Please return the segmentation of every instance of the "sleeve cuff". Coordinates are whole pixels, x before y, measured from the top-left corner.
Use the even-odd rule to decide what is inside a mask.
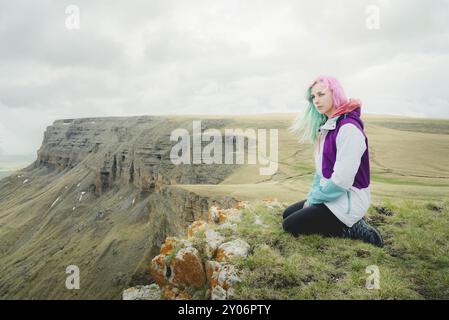
[[[319,186],[319,187],[312,190],[308,195],[307,200],[309,204],[316,204],[320,203],[329,202],[337,199],[341,196],[347,192],[347,190],[337,185],[331,180],[329,179],[323,187]]]

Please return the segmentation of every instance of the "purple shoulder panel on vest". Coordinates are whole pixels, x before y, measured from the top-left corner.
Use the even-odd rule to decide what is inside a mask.
[[[324,142],[322,160],[322,171],[323,175],[326,179],[330,179],[332,175],[337,153],[336,142],[338,133],[342,125],[349,123],[353,124],[360,129],[364,136],[367,148],[362,156],[361,162],[354,180],[353,186],[359,189],[366,188],[370,185],[370,169],[368,145],[368,140],[364,132],[364,125],[357,113],[351,112],[351,113],[341,116],[337,121],[336,129],[328,131]]]

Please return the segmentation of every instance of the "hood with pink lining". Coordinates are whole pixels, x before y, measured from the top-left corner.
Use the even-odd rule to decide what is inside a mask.
[[[332,118],[337,116],[340,115],[349,113],[357,109],[357,108],[361,108],[361,101],[358,99],[349,99],[347,102],[338,107],[335,111],[329,118]],[[360,110],[358,110],[359,116],[360,114]]]

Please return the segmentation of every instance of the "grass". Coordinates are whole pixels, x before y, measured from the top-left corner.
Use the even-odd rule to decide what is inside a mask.
[[[389,198],[399,199],[439,200],[449,194],[449,135],[445,134],[449,127],[449,120],[435,120],[367,115],[364,119],[369,140],[369,145],[373,200],[378,201]],[[234,126],[243,128],[250,126],[254,127],[279,128],[279,167],[277,172],[273,177],[260,175],[258,171],[258,165],[242,165],[237,167],[236,171],[221,183],[217,185],[181,185],[185,189],[203,195],[231,196],[243,200],[258,200],[268,197],[276,197],[279,201],[290,202],[297,201],[306,195],[309,189],[314,169],[312,145],[298,144],[297,138],[286,129],[293,119],[293,114],[263,116],[262,119],[273,119],[272,123],[255,118],[239,117],[235,118]],[[414,128],[421,128],[419,132],[403,131],[403,123]]]
[[[282,230],[282,208],[269,209],[262,202],[243,211],[243,218],[234,235],[247,241],[251,246],[250,254],[247,259],[234,258],[233,262],[243,271],[243,280],[236,289],[236,299],[449,299],[449,257],[447,253],[449,249],[449,205],[448,201],[438,203],[409,201],[395,202],[386,201],[380,205],[372,206],[367,215],[368,220],[379,228],[385,239],[385,248],[378,248],[360,241],[346,239],[326,238],[317,235],[294,237]],[[366,268],[372,265],[378,266],[380,275],[380,290],[369,290],[365,287],[368,275]],[[255,213],[263,220],[264,225],[254,224]]]
[[[449,126],[447,120],[437,120],[419,119],[418,121],[414,120],[390,121],[372,121],[376,124],[384,127],[403,131],[418,132],[438,134],[449,134]]]
[[[428,186],[439,187],[443,186],[445,187],[449,187],[449,181],[446,179],[439,179],[411,178],[393,176],[389,176],[378,174],[371,174],[371,180],[374,181],[389,184],[398,185],[421,186]]]

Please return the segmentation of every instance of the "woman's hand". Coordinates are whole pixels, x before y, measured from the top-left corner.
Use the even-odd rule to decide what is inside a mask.
[[[308,206],[308,204],[306,200],[303,206],[303,208],[309,207]]]

